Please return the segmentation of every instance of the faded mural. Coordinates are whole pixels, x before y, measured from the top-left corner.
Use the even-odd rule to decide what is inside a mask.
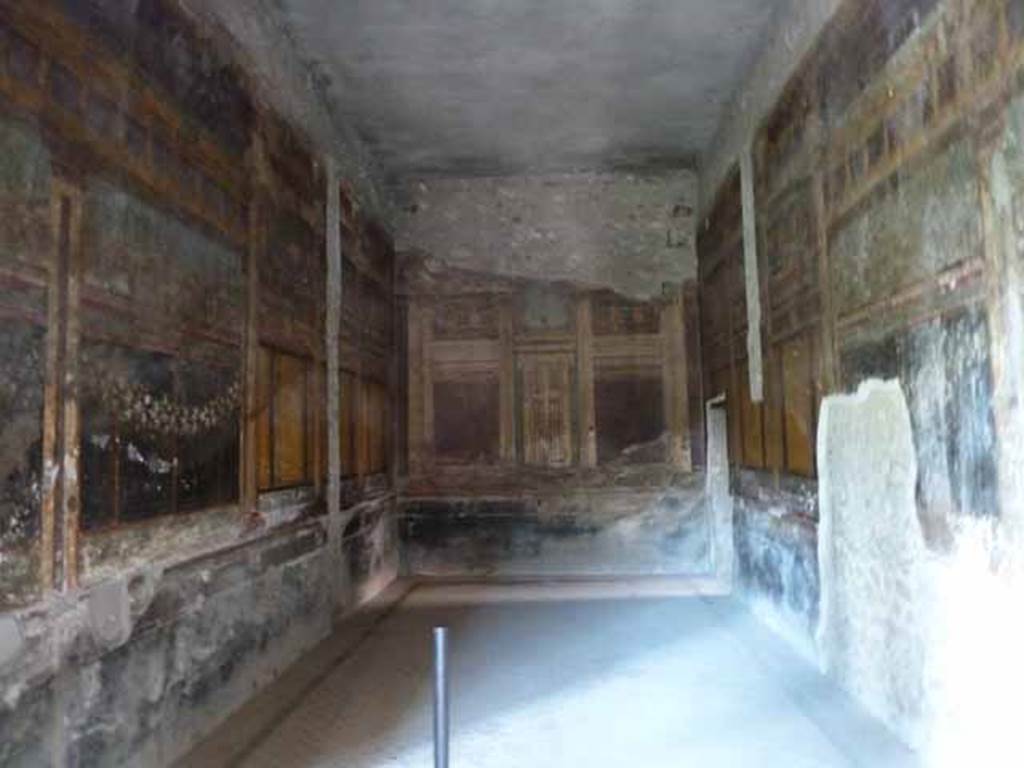
[[[327,472],[324,367],[324,173],[306,139],[248,91],[246,75],[175,2],[147,0],[134,3],[42,3],[0,7],[0,690],[0,764],[167,764],[331,630],[334,616],[373,596],[398,570],[395,497],[387,467],[392,355],[390,236],[349,198],[346,225],[366,253],[351,253],[361,272],[374,275],[346,357],[371,385],[343,394],[358,457],[340,509],[327,516],[323,487]],[[273,457],[272,445],[295,447],[304,472],[284,489],[261,487],[257,467]],[[279,369],[296,375],[261,378],[258,363],[266,349],[285,356]],[[263,390],[272,413],[270,443],[257,440]]]

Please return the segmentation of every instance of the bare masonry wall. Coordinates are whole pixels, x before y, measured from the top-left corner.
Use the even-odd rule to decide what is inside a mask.
[[[679,284],[695,276],[695,223],[697,199],[696,173],[686,168],[675,170],[625,171],[502,177],[426,178],[405,181],[397,192],[400,202],[396,237],[399,250],[418,249],[453,266],[515,276],[568,281],[610,289],[641,299],[660,295],[663,283]]]

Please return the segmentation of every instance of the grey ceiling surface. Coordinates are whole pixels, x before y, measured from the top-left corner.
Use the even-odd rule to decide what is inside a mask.
[[[748,69],[782,0],[273,0],[299,52],[320,75],[333,110],[349,120],[391,174],[492,172],[511,169],[536,170],[688,159],[700,153],[710,140],[724,107]]]

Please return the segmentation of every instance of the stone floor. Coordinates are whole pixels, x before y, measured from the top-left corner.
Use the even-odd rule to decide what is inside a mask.
[[[650,590],[594,585],[418,585],[405,590],[386,606],[343,628],[218,731],[181,764],[310,767],[431,766],[431,626],[451,627],[452,702],[452,768],[628,767],[644,768],[782,766],[786,768],[841,766],[912,766],[917,762],[894,738],[730,598],[699,596],[652,597]]]

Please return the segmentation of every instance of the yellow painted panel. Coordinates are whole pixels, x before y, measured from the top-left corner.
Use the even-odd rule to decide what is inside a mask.
[[[765,387],[764,420],[766,460],[767,468],[775,470],[784,470],[783,420],[780,359],[781,361],[781,347],[773,346],[766,355],[765,376]]]
[[[386,388],[379,383],[373,382],[369,384],[370,438],[370,473],[377,473],[384,472],[387,468],[386,451],[388,422],[386,405],[387,401],[387,395]]]
[[[361,475],[367,474],[369,470],[370,438],[368,403],[368,382],[360,379],[357,383],[358,396],[356,403],[356,444],[357,452],[356,458],[357,472]]]
[[[286,354],[277,354],[275,358],[274,375],[273,427],[274,431],[274,485],[278,487],[298,485],[311,479],[307,470],[308,463],[306,459],[307,405],[306,360]]]
[[[523,405],[523,420],[524,454],[527,463],[546,466],[565,466],[571,462],[570,379],[569,359],[563,356],[546,356],[538,355],[525,358],[522,363],[524,396]]]
[[[271,457],[271,401],[272,353],[266,347],[260,347],[258,353],[256,379],[256,445],[257,467],[257,484],[260,491],[272,488]]]
[[[742,464],[747,467],[756,468],[763,468],[764,463],[762,411],[762,404],[752,402],[750,394],[748,371],[748,366],[745,361],[738,368],[739,405],[742,429]]]
[[[347,477],[355,474],[354,447],[354,420],[355,378],[352,374],[342,371],[340,378],[340,416],[339,421],[341,465],[341,475]]]
[[[813,474],[813,398],[811,372],[811,357],[807,337],[798,337],[786,343],[783,347],[784,419],[786,447],[786,467],[791,472],[808,476]]]

